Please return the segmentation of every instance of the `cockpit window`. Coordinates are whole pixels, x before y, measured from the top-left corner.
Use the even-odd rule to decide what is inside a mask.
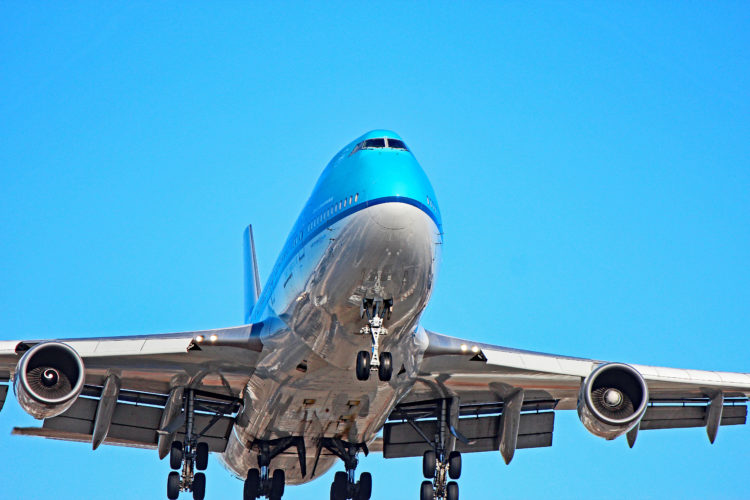
[[[407,150],[407,148],[404,142],[400,140],[391,138],[388,138],[388,147],[395,149],[398,149]]]
[[[409,151],[404,142],[398,139],[388,138],[374,138],[372,139],[368,139],[360,143],[354,148],[350,154],[350,156],[363,149],[377,149],[388,148]]]
[[[363,149],[376,148],[384,148],[386,147],[385,138],[376,138],[374,139],[369,139],[365,140],[363,145]]]

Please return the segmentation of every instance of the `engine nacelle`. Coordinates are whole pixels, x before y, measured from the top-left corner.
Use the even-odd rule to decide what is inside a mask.
[[[619,363],[601,364],[587,376],[582,385],[579,393],[577,407],[579,418],[584,425],[592,434],[610,440],[626,433],[638,424],[645,413],[649,399],[647,385],[641,374],[631,366]]]
[[[14,388],[18,402],[25,411],[37,419],[42,419],[57,416],[71,407],[83,389],[85,377],[85,371],[82,359],[72,347],[59,342],[48,342],[36,345],[27,351],[21,358],[18,364],[14,379]]]

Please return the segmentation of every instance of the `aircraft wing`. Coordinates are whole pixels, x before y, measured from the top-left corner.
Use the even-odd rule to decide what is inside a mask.
[[[750,374],[692,370],[636,365],[609,364],[602,361],[545,354],[468,341],[427,331],[428,346],[421,364],[418,382],[390,415],[381,441],[374,443],[373,450],[382,447],[385,457],[419,456],[430,447],[426,438],[434,434],[442,411],[448,423],[451,435],[449,446],[463,452],[500,450],[508,463],[516,449],[551,446],[555,411],[577,409],[584,380],[592,389],[614,383],[606,377],[616,378],[615,371],[628,377],[630,367],[639,373],[632,376],[634,385],[641,377],[647,388],[640,417],[629,423],[622,414],[616,416],[616,425],[601,425],[583,403],[582,421],[593,434],[610,439],[626,433],[629,444],[633,445],[639,430],[693,427],[705,427],[712,443],[720,425],[745,424],[747,412],[746,404],[750,395]],[[608,367],[592,376],[593,372],[603,365]]]
[[[93,442],[95,449],[100,443],[147,448],[159,448],[160,456],[166,456],[173,439],[185,433],[183,407],[190,390],[194,399],[196,411],[195,431],[203,434],[202,440],[208,442],[211,451],[223,451],[233,424],[232,416],[239,411],[241,393],[253,372],[262,348],[258,335],[263,323],[215,330],[136,336],[27,341],[0,341],[0,409],[8,392],[8,382],[13,380],[23,355],[33,349],[40,353],[49,346],[63,344],[73,349],[82,362],[85,374],[80,394],[63,413],[51,416],[41,412],[35,416],[43,420],[42,427],[14,428],[14,434],[38,436],[61,440]]]

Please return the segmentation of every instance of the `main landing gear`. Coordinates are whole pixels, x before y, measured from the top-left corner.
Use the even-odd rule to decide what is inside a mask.
[[[185,437],[183,442],[176,441],[172,443],[169,456],[170,466],[174,470],[168,474],[167,489],[167,497],[171,500],[177,499],[181,491],[192,491],[194,500],[203,500],[205,496],[206,484],[206,475],[202,472],[194,472],[206,470],[208,463],[209,445],[205,442],[198,442],[199,436],[193,433],[194,421],[195,399],[193,390],[188,390],[185,402]],[[181,473],[176,470],[182,469]]]
[[[390,352],[379,353],[379,335],[387,335],[388,331],[383,325],[385,319],[390,319],[393,305],[393,299],[372,299],[364,298],[360,310],[360,318],[368,317],[367,325],[360,330],[361,334],[371,336],[372,344],[371,351],[359,351],[356,360],[356,373],[357,379],[363,381],[369,379],[371,371],[377,371],[380,381],[390,381],[392,374],[392,357]]]
[[[243,500],[256,500],[263,495],[270,500],[281,500],[285,487],[285,474],[283,469],[276,469],[270,476],[270,466],[271,460],[291,447],[297,447],[302,477],[306,476],[306,454],[304,441],[303,437],[287,437],[271,440],[258,440],[252,443],[251,448],[258,448],[258,468],[249,469],[244,485]]]
[[[323,447],[340,458],[344,463],[346,471],[336,471],[330,491],[330,500],[370,500],[372,489],[372,477],[370,473],[364,471],[360,476],[359,481],[355,481],[355,472],[358,464],[357,453],[361,450],[366,456],[369,452],[365,443],[350,443],[337,438],[322,438],[319,445],[318,458]]]
[[[459,491],[458,484],[454,481],[460,478],[462,466],[461,454],[457,451],[447,451],[455,446],[456,437],[461,435],[452,429],[450,413],[450,400],[443,399],[436,402],[437,430],[433,440],[425,439],[433,447],[424,452],[422,465],[423,475],[427,480],[422,482],[420,492],[420,500],[459,500]]]
[[[444,453],[440,454],[433,450],[427,450],[423,456],[423,476],[429,480],[422,481],[420,493],[420,500],[458,500],[459,496],[458,484],[454,481],[448,481],[448,478],[455,480],[459,479],[461,472],[461,455],[458,451],[453,451],[448,454],[447,459]]]

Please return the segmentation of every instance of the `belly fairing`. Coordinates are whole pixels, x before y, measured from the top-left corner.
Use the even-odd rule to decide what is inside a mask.
[[[274,459],[272,468],[285,468],[287,483],[294,484],[310,480],[317,453],[317,443],[320,437],[336,437],[352,442],[369,442],[373,440],[393,407],[413,386],[425,344],[417,322],[429,299],[435,282],[442,238],[433,220],[419,208],[406,203],[390,202],[368,207],[340,220],[306,244],[285,269],[268,305],[266,314],[278,316],[286,326],[263,338],[263,358],[245,390],[245,405],[234,429],[223,458],[225,465],[239,477],[244,478],[249,468],[257,466],[257,456],[247,445],[256,439],[271,439],[284,436],[306,436],[308,477],[301,476],[295,450]],[[392,316],[385,324],[389,334],[381,338],[381,351],[390,351],[393,357],[393,377],[389,383],[380,382],[375,375],[367,381],[357,381],[354,372],[356,352],[370,349],[370,337],[359,333],[366,321],[360,318],[360,307],[363,298],[393,299]],[[324,453],[319,459],[315,476],[320,475],[338,460]]]

